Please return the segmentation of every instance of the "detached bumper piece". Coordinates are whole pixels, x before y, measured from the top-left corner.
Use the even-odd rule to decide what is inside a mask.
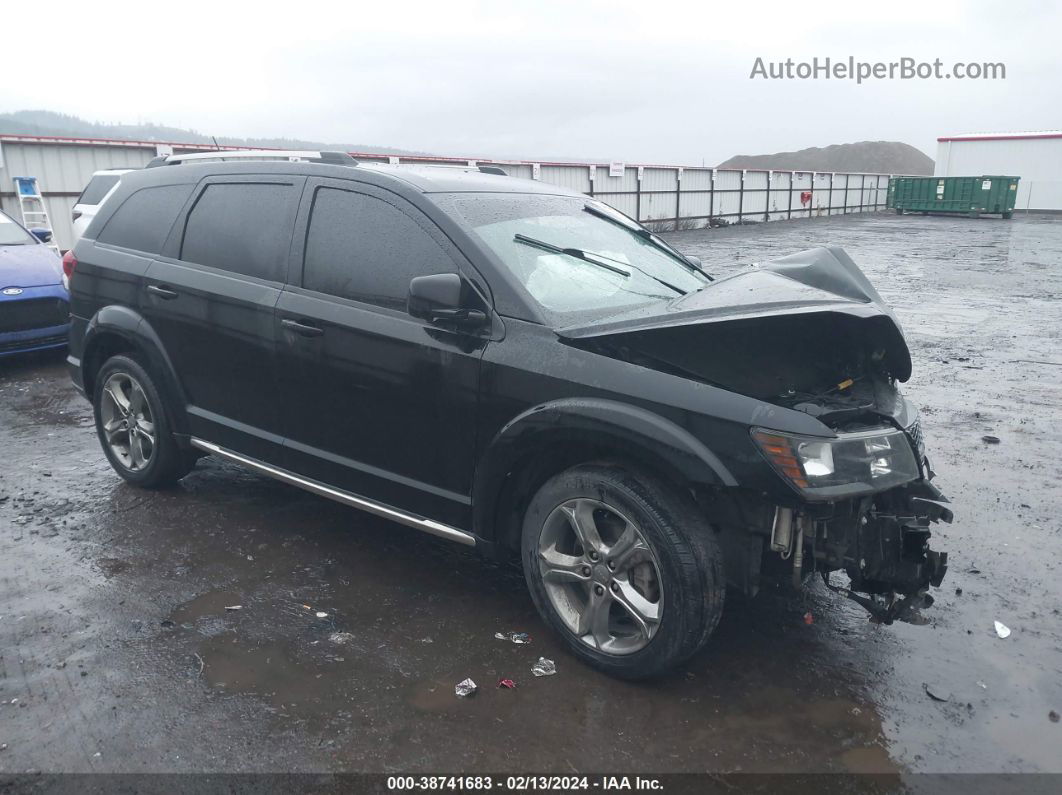
[[[953,515],[940,491],[926,480],[881,495],[859,524],[847,556],[845,569],[851,581],[850,589],[832,586],[825,574],[824,579],[827,586],[862,605],[880,621],[887,624],[904,617],[914,609],[932,604],[932,598],[927,592],[930,586],[939,587],[947,571],[947,553],[930,550],[930,524],[940,521],[951,523]],[[862,597],[857,591],[871,595]]]

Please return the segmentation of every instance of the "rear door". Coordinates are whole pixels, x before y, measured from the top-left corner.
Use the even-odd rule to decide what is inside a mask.
[[[480,361],[486,339],[485,333],[440,328],[409,316],[405,308],[411,277],[462,270],[469,267],[455,247],[426,216],[406,201],[385,190],[350,181],[310,179],[304,195],[293,254],[297,276],[281,296],[277,309],[280,379],[288,468],[362,496],[459,527],[468,527]]]
[[[165,255],[152,262],[146,274],[141,304],[144,317],[159,336],[185,390],[191,434],[200,438],[263,460],[276,462],[281,454],[281,432],[276,387],[274,310],[287,274],[294,222],[304,182],[304,177],[271,174],[210,177],[199,183],[166,245]]]

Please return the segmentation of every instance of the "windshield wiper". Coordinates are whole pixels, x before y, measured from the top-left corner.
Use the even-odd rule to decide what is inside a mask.
[[[515,241],[519,242],[549,251],[553,253],[564,254],[585,261],[629,278],[632,273],[614,266],[605,261],[616,262],[620,261],[602,254],[594,252],[589,252],[575,248],[564,248],[517,233],[514,237]],[[619,263],[632,266],[644,275],[680,295],[687,295],[686,291],[661,279],[630,263]]]
[[[515,241],[553,253],[566,255],[595,265],[627,278],[631,276],[630,272],[605,262],[601,256],[575,248],[558,246],[517,233],[514,237]]]
[[[642,227],[626,221],[590,204],[584,204],[584,211],[609,222],[648,242],[673,258],[678,259],[682,265],[704,276],[710,281],[714,281],[713,277],[701,268],[696,266],[675,250],[661,241],[650,231]]]

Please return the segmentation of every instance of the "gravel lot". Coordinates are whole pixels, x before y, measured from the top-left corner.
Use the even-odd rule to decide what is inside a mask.
[[[987,219],[869,215],[675,233],[670,239],[718,275],[814,245],[841,244],[896,308],[911,343],[916,372],[904,391],[919,405],[938,484],[953,502],[957,522],[935,532],[935,547],[949,551],[950,571],[924,626],[870,624],[862,610],[815,585],[801,598],[733,599],[709,648],[674,676],[648,684],[619,683],[597,674],[566,655],[537,619],[517,569],[484,563],[467,550],[364,515],[208,458],[174,490],[146,493],[126,486],[107,466],[91,426],[90,408],[71,388],[60,356],[34,356],[0,363],[0,772],[71,771],[777,772],[1062,771],[1062,725],[1048,716],[1062,711],[1062,467],[1062,221],[1043,218]],[[529,671],[540,655],[557,660],[558,675],[536,679]],[[453,684],[470,675],[481,687],[473,699],[456,699]],[[495,640],[495,631],[530,632],[530,646]],[[996,637],[994,619],[1013,629],[1007,639]],[[517,690],[495,689],[501,677],[516,679]]]

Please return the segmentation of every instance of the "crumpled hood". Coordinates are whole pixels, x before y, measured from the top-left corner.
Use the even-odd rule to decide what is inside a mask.
[[[0,245],[0,290],[9,287],[25,288],[58,284],[62,282],[62,267],[60,259],[51,248],[45,245]]]
[[[839,247],[812,249],[784,257],[737,275],[715,281],[702,289],[668,302],[659,302],[583,324],[557,329],[559,337],[576,340],[710,323],[801,314],[834,313],[867,320],[885,346],[892,375],[905,382],[911,375],[910,354],[898,320],[851,258]]]

